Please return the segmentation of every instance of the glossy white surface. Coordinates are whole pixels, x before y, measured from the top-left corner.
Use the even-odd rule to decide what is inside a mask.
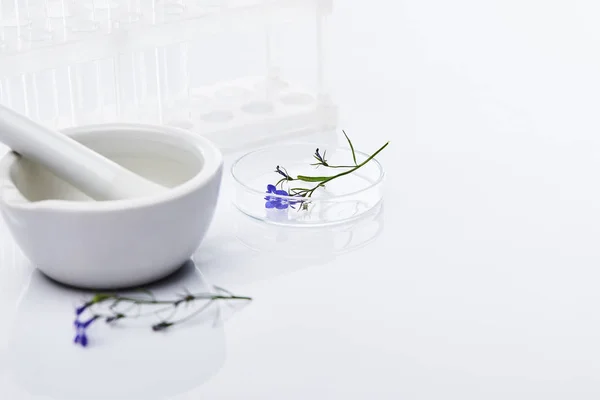
[[[600,193],[597,185],[600,99],[598,3],[590,0],[564,2],[439,0],[371,1],[335,1],[328,23],[328,91],[340,110],[338,129],[344,128],[364,151],[391,138],[392,144],[380,158],[388,173],[383,214],[355,232],[320,232],[314,237],[272,231],[263,243],[243,221],[242,243],[236,237],[236,217],[227,201],[228,181],[215,220],[195,259],[205,279],[256,300],[230,318],[218,332],[198,328],[173,332],[171,338],[141,330],[94,330],[94,346],[84,350],[72,345],[72,308],[82,296],[54,285],[32,271],[4,232],[0,289],[0,349],[20,357],[13,359],[0,355],[0,399],[35,399],[313,399],[597,399],[600,395],[600,319],[598,311]],[[312,67],[307,58],[293,56],[313,52],[315,42],[300,34],[286,37],[280,56],[298,76]],[[186,277],[174,287],[201,285],[199,277]],[[167,378],[178,372],[181,380],[157,383],[157,370]],[[240,37],[216,42],[215,47],[243,43]],[[229,69],[242,55],[237,54],[222,66]],[[311,243],[314,254],[296,243]],[[101,365],[107,376],[92,375]]]

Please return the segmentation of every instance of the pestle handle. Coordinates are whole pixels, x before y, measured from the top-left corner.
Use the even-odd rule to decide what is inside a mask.
[[[22,156],[44,166],[95,200],[117,200],[154,195],[167,189],[132,172],[63,134],[43,126],[20,114],[0,104],[0,141]]]

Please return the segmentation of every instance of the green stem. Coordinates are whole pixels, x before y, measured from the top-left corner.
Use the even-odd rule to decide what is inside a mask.
[[[110,299],[122,301],[127,302],[131,302],[137,304],[151,304],[155,305],[162,304],[174,304],[178,302],[182,302],[182,299],[172,300],[149,300],[139,299],[128,297],[112,296],[105,299]],[[240,296],[235,296],[213,295],[206,295],[201,294],[197,295],[194,295],[192,300],[199,300],[203,299],[214,300],[252,300],[252,297]]]
[[[309,197],[319,187],[335,179],[352,173],[360,168],[366,164],[370,161],[375,157],[389,145],[389,140],[380,148],[374,153],[370,156],[367,159],[351,169],[330,177],[324,180],[318,185],[313,188],[308,196]]]
[[[199,314],[205,310],[212,305],[215,300],[212,300],[205,304],[197,310],[186,316],[182,318],[177,320],[171,321],[169,322],[173,325],[182,323],[190,319]]]

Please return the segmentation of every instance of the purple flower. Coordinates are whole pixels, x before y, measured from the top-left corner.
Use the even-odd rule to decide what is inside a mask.
[[[76,308],[76,315],[78,316],[82,314],[86,309],[92,305],[92,302],[87,302],[81,306]]]
[[[84,347],[86,347],[88,343],[88,338],[86,333],[86,329],[95,321],[100,317],[94,316],[88,320],[83,322],[76,319],[74,323],[76,330],[76,335],[73,343],[79,344]]]
[[[293,180],[293,179],[287,172],[284,168],[281,168],[278,164],[276,167],[275,173],[276,172],[282,176],[286,180]]]
[[[320,153],[318,148],[317,148],[314,155],[312,156],[319,162],[316,164],[311,164],[314,165],[320,165],[329,166],[325,158],[326,154],[326,151],[324,151],[322,155]]]
[[[265,207],[270,209],[274,208],[279,209],[285,209],[289,207],[289,203],[287,199],[282,198],[273,196],[266,196],[265,199],[266,200]],[[276,185],[268,184],[266,193],[270,194],[274,194],[284,196],[289,196],[288,192],[284,190],[277,190],[275,186]]]
[[[289,208],[295,209],[294,205],[298,203],[302,203],[302,200],[293,200],[272,196],[267,195],[264,199],[266,200],[265,207],[268,209],[276,209],[281,210]],[[283,196],[290,196],[287,191],[283,190],[277,190],[275,185],[268,184],[266,194],[273,194]]]

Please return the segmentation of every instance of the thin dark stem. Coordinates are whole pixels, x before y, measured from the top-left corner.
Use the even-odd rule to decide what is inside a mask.
[[[155,305],[162,304],[174,304],[178,302],[185,302],[181,299],[173,300],[152,300],[138,299],[130,297],[120,296],[111,296],[106,299],[112,299],[124,302],[129,302],[142,305],[146,305],[151,304]],[[191,296],[190,300],[199,300],[203,299],[214,300],[252,300],[252,297],[240,296],[230,296],[210,294],[199,294]]]
[[[101,318],[107,318],[114,317],[117,315],[123,315],[118,319],[136,318],[143,317],[151,315],[157,315],[162,312],[172,310],[176,311],[178,306],[172,305],[155,310],[142,313],[141,311],[134,315],[127,314],[127,311],[123,312],[115,312],[111,315],[102,313],[97,313],[95,312],[91,315]],[[133,307],[140,305],[134,303]]]
[[[234,296],[233,293],[226,289],[219,286],[213,285],[213,288],[230,296]]]
[[[73,342],[86,348],[88,342],[87,329],[95,320],[103,320],[108,324],[123,320],[128,320],[153,314],[160,320],[151,326],[153,331],[163,331],[176,324],[182,323],[201,313],[218,300],[239,300],[252,301],[251,297],[235,295],[223,288],[214,286],[214,293],[202,293],[192,294],[186,289],[177,299],[163,300],[157,300],[150,291],[143,290],[149,297],[140,298],[115,294],[98,293],[75,310],[76,317],[74,323],[76,334]],[[206,300],[206,304],[188,310],[188,306],[200,300]],[[175,320],[180,309],[184,317]],[[149,310],[142,311],[142,306],[148,306]],[[84,317],[82,313],[87,313],[91,317]],[[99,311],[95,309],[102,304]],[[125,307],[118,307],[124,303]],[[137,308],[138,313],[132,310]]]
[[[359,169],[370,161],[382,151],[389,145],[389,142],[385,144],[374,153],[370,156],[364,161],[351,169],[338,174],[331,177],[319,183],[322,185],[332,180],[349,174]]]
[[[357,165],[356,153],[353,145],[351,141],[348,136],[344,130],[342,130],[343,133],[350,147],[355,165]]]
[[[213,304],[215,300],[211,300],[197,310],[182,318],[178,320],[171,321],[170,323],[174,325],[177,324],[182,323],[190,319],[199,314],[205,310]],[[167,321],[168,323],[168,320],[164,320]]]
[[[168,310],[170,307],[171,311],[170,314],[166,317],[162,317],[159,313],[163,310],[158,310],[153,313],[158,316],[163,320],[161,321],[167,321],[173,317],[176,314],[179,307],[179,304],[174,304],[173,306],[164,308]]]
[[[168,320],[172,316],[179,306],[179,305],[183,303],[187,304],[191,301],[174,301],[168,302],[169,305],[161,308],[143,313],[139,313],[133,316],[127,313],[133,308],[140,305],[137,300],[121,298],[122,302],[131,301],[131,307],[121,312],[115,310],[111,307],[108,308],[114,313],[110,315],[108,314],[94,312],[93,315],[101,318],[112,317],[118,314],[123,315],[120,319],[129,318],[137,318],[154,314],[156,315],[165,311],[174,310],[169,318],[163,318],[163,320]],[[248,300],[251,298],[235,296],[230,297],[214,296],[210,299],[209,304],[219,299],[241,299]],[[154,305],[164,304],[168,301],[160,301],[162,302],[151,303]],[[209,298],[200,298],[196,297],[195,300],[200,300],[207,299]]]
[[[326,155],[326,150],[321,153],[318,147],[312,157],[318,162],[309,165],[317,167],[322,166],[326,168],[337,169],[345,169],[345,171],[336,174],[332,176],[314,176],[298,175],[294,178],[290,176],[286,169],[277,164],[275,172],[282,176],[277,182],[275,186],[281,186],[283,190],[283,182],[301,181],[306,182],[315,183],[315,186],[309,189],[305,188],[296,187],[288,189],[290,195],[295,198],[303,199],[305,200],[277,200],[287,208],[288,205],[293,208],[292,204],[299,203],[302,205],[297,210],[307,210],[311,201],[305,199],[310,199],[318,188],[325,188],[326,184],[335,179],[354,173],[372,160],[389,145],[389,141],[387,142],[362,162],[358,163],[354,147],[350,139],[346,133],[342,131],[350,147],[351,152],[354,165],[331,165],[327,162]],[[267,197],[269,201],[266,205],[267,208],[272,208],[275,201],[271,200]],[[268,194],[273,190],[268,187]],[[291,186],[291,183],[286,186]]]
[[[307,193],[307,197],[311,197],[312,193],[318,188],[322,186],[326,183],[338,178],[352,173],[361,168],[375,157],[389,145],[389,141],[388,141],[374,153],[370,156],[367,159],[351,169],[335,175],[328,178],[322,181],[316,186]]]

